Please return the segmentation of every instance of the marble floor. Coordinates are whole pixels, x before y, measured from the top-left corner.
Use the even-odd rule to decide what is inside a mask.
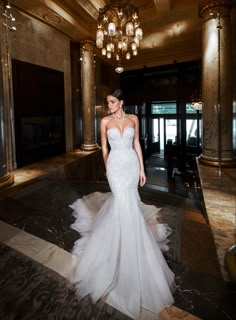
[[[202,201],[202,205],[205,216],[210,226],[216,248],[217,256],[219,262],[222,275],[225,281],[231,281],[230,277],[226,270],[224,261],[227,250],[236,243],[236,168],[223,168],[219,171],[219,167],[212,167],[201,164],[197,158],[197,172],[194,179],[190,176],[177,176],[173,179],[168,180],[165,160],[157,160],[158,168],[155,164],[155,157],[151,156],[151,166],[148,167],[148,171],[151,176],[147,178],[150,183],[161,185],[162,191],[172,192],[187,197],[195,197],[200,195]],[[198,188],[200,192],[196,192]]]
[[[155,195],[155,190],[163,191],[163,197],[167,197],[173,193],[179,196],[184,210],[182,218],[182,224],[181,237],[182,241],[181,252],[181,258],[179,262],[173,262],[171,266],[176,275],[176,281],[178,289],[175,295],[175,305],[166,308],[160,315],[160,320],[175,319],[195,319],[218,320],[234,319],[236,316],[234,305],[236,294],[236,287],[230,282],[225,280],[222,274],[215,245],[214,234],[211,229],[211,224],[208,223],[206,213],[203,207],[203,200],[201,191],[197,188],[195,183],[186,187],[186,181],[180,177],[176,177],[175,181],[168,181],[163,173],[166,170],[158,170],[163,171],[160,177],[159,182],[152,179],[150,183],[146,185],[145,192],[149,193],[151,197]],[[46,267],[55,271],[63,277],[68,279],[72,269],[78,258],[72,255],[67,251],[52,243],[44,239],[43,235],[38,237],[14,226],[14,221],[10,224],[0,221],[0,241],[10,247],[33,259]],[[7,189],[0,191],[0,198],[7,198],[20,192],[24,192],[24,187],[31,185],[37,188],[37,184],[43,179],[47,178],[48,174],[53,172],[54,178],[63,171],[64,163],[69,163],[86,156],[84,152],[75,151],[71,153],[46,160],[41,162],[15,171],[15,184]],[[144,311],[142,314],[142,319],[157,319],[157,316]]]
[[[217,254],[223,276],[226,281],[230,281],[229,275],[226,270],[224,261],[226,252],[232,245],[236,244],[236,168],[223,168],[219,171],[218,167],[210,167],[203,165],[198,160],[198,169],[207,215],[211,228],[216,246]]]

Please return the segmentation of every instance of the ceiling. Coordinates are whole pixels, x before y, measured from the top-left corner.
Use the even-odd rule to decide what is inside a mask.
[[[137,69],[161,65],[200,59],[201,55],[201,26],[202,22],[198,14],[198,0],[134,0],[130,2],[139,8],[139,16],[144,35],[139,47],[139,54],[131,59],[125,66],[125,70]],[[12,6],[49,25],[64,33],[73,41],[78,42],[86,39],[95,40],[98,13],[99,9],[108,3],[108,0],[11,0]],[[96,54],[100,54],[96,48]]]

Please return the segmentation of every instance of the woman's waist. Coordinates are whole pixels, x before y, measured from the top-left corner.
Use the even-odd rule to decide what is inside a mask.
[[[109,155],[110,158],[124,159],[132,159],[137,158],[137,154],[135,150],[131,147],[132,148],[126,148],[114,149],[114,148],[110,150]]]
[[[122,148],[113,148],[111,149],[109,154],[110,156],[113,155],[120,156],[124,157],[132,155],[137,156],[137,154],[135,150],[134,151],[133,147],[126,147]]]
[[[125,145],[121,146],[119,145],[117,146],[112,146],[110,150],[110,152],[113,151],[120,152],[118,151],[123,152],[125,150],[132,152],[133,152],[137,153],[136,152],[131,144],[129,147],[129,145]]]

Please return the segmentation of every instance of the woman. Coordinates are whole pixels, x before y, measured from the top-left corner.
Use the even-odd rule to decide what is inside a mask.
[[[126,129],[128,130],[133,129],[134,133],[133,143],[133,147],[137,154],[139,162],[140,168],[140,186],[144,185],[146,181],[146,177],[145,175],[143,162],[142,153],[139,141],[139,124],[137,116],[132,114],[126,115],[123,109],[123,103],[122,92],[118,89],[113,92],[112,94],[107,96],[108,107],[111,113],[112,114],[102,119],[101,124],[101,140],[103,157],[105,165],[106,166],[108,156],[107,135],[107,130],[113,129],[113,128],[117,129],[122,137]]]
[[[143,205],[138,194],[138,182],[142,187],[146,182],[141,149],[139,141],[139,124],[136,115],[126,115],[122,107],[124,102],[121,90],[117,89],[106,97],[111,114],[101,119],[101,136],[102,152],[111,193],[107,194],[95,193],[78,200],[71,206],[77,219],[72,226],[84,236],[76,242],[73,250],[74,254],[81,256],[80,262],[76,268],[72,280],[76,285],[81,298],[89,294],[94,302],[103,297],[115,308],[135,319],[139,319],[141,307],[158,314],[166,305],[174,303],[171,291],[174,285],[174,275],[168,266],[156,241],[163,241],[163,235],[168,236],[169,229],[164,225],[158,225],[154,232],[158,239],[155,239],[151,230],[145,221],[145,217],[150,222],[153,215],[153,206]],[[112,149],[108,153],[108,141]],[[143,208],[151,213],[144,214]],[[159,210],[155,208],[154,217]],[[160,240],[160,231],[162,235]]]

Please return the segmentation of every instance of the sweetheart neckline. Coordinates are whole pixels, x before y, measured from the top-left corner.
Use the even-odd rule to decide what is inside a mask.
[[[121,130],[117,127],[112,127],[107,129],[107,131],[111,130],[112,129],[116,129],[119,133],[121,137],[122,138],[123,138],[124,132],[128,129],[133,129],[134,131],[134,127],[133,127],[128,126],[124,128],[123,132],[121,132]]]

